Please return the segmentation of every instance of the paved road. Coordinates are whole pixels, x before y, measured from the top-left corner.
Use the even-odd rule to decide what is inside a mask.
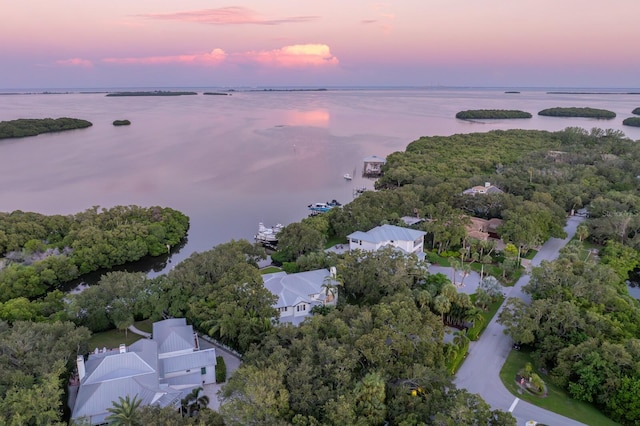
[[[460,388],[465,388],[470,392],[480,394],[484,400],[494,408],[512,412],[517,421],[518,426],[524,426],[528,420],[532,420],[552,426],[575,426],[584,424],[543,409],[514,397],[504,386],[499,377],[499,373],[511,349],[512,341],[510,337],[504,334],[502,326],[496,322],[497,314],[477,342],[471,342],[468,356],[455,378],[455,384]],[[559,251],[575,234],[576,228],[583,218],[576,216],[568,218],[565,230],[569,237],[562,239],[552,238],[543,245],[532,261],[533,266],[538,266],[544,260],[552,260],[558,257]],[[507,297],[518,297],[530,303],[530,296],[522,292],[522,287],[529,282],[529,275],[523,275],[507,293]]]

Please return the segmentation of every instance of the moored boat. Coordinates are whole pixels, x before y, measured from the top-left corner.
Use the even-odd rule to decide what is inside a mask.
[[[284,227],[281,223],[273,227],[267,227],[260,221],[258,228],[258,232],[255,236],[255,241],[265,244],[272,245],[276,245],[278,241],[277,235]]]
[[[332,208],[341,206],[341,204],[334,199],[333,201],[322,203],[315,203],[311,204],[307,207],[311,210],[312,214],[324,213],[332,209]]]

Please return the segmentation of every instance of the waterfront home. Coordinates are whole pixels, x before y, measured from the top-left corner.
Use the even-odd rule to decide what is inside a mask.
[[[397,248],[406,253],[411,253],[423,256],[424,237],[427,232],[398,226],[385,224],[374,228],[366,232],[358,231],[348,235],[349,245],[350,250],[376,251],[384,247],[389,246]]]
[[[98,348],[86,358],[82,355],[77,356],[77,380],[79,384],[75,400],[70,399],[71,419],[76,420],[84,419],[93,425],[105,423],[105,419],[109,416],[108,408],[112,407],[113,402],[128,396],[132,399],[137,396],[142,405],[172,406],[178,411],[182,398],[194,388],[211,383],[215,383],[215,372],[216,356],[215,349],[200,350],[199,340],[191,325],[187,325],[185,318],[174,318],[154,323],[152,339],[142,339],[127,347],[123,345],[113,350]],[[75,389],[70,389],[70,394],[75,396]]]
[[[338,297],[336,287],[338,283],[335,279],[335,268],[322,269],[290,274],[283,272],[264,274],[263,279],[265,287],[279,299],[273,305],[280,314],[280,322],[288,322],[298,325],[310,314],[310,310],[315,306],[330,305],[335,305]]]

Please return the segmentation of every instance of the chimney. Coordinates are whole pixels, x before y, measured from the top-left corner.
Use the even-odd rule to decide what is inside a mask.
[[[77,358],[77,367],[79,379],[81,381],[84,377],[86,375],[86,371],[84,361],[84,356],[82,355],[78,355]]]
[[[124,344],[120,344],[119,347],[119,353],[126,353],[126,345]]]
[[[330,268],[330,275],[332,279],[336,279],[337,278],[337,274],[336,267],[332,266]]]
[[[485,188],[489,188],[491,185],[491,183],[489,182],[485,182]]]

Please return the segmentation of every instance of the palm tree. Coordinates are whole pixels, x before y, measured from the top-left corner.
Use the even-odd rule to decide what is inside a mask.
[[[209,397],[203,394],[201,396],[200,393],[203,389],[201,386],[196,388],[192,389],[192,391],[181,400],[181,412],[183,416],[187,415],[191,417],[207,407],[210,401]]]
[[[125,398],[119,397],[119,402],[113,401],[111,405],[114,405],[106,410],[111,414],[105,419],[113,425],[130,426],[142,426],[138,409],[142,401],[136,394],[132,400],[128,394]]]
[[[453,342],[458,348],[462,349],[465,344],[470,340],[468,336],[467,335],[466,330],[460,330],[455,332],[454,333],[454,337]]]

